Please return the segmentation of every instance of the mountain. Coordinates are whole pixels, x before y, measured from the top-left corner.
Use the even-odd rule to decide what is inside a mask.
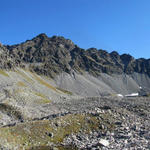
[[[43,33],[34,38],[20,44],[14,45],[8,46],[10,45],[1,46],[1,59],[1,69],[13,69],[17,67],[29,69],[32,72],[49,77],[56,81],[57,86],[62,88],[68,90],[79,95],[90,95],[88,96],[101,95],[111,93],[115,93],[128,94],[134,92],[138,92],[140,87],[149,88],[150,78],[150,59],[143,59],[145,58],[136,59],[128,54],[119,55],[116,51],[109,53],[104,50],[98,50],[95,48],[90,48],[86,50],[81,48],[76,45],[70,40],[60,36],[54,36],[50,38],[45,34]],[[70,81],[70,83],[67,82]]]
[[[124,73],[127,74],[131,74],[135,72],[147,74],[150,77],[150,59],[134,59],[131,55],[127,54],[120,55],[115,51],[109,53],[104,50],[98,50],[95,48],[91,48],[86,50],[82,49],[76,45],[70,40],[63,38],[65,37],[54,36],[50,38],[45,34],[41,34],[36,37],[23,43],[16,45],[9,46],[5,46],[8,50],[10,56],[12,56],[18,62],[25,64],[29,64],[34,71],[40,74],[49,75],[47,76],[53,77],[57,74],[64,72],[70,73],[72,69],[73,70],[79,73],[85,72],[85,71],[97,77],[100,73],[115,74],[120,74]]]
[[[150,122],[149,111],[150,102],[148,97],[138,97],[134,98],[122,97],[126,95],[141,93],[148,96],[150,92],[150,59],[136,59],[128,54],[119,55],[116,51],[109,53],[104,50],[99,50],[92,48],[86,50],[79,47],[70,40],[59,36],[54,36],[50,38],[45,34],[42,33],[34,38],[17,45],[4,45],[0,44],[0,149],[5,150],[20,150],[24,149],[29,150],[33,149],[46,150],[50,149],[54,150],[71,149],[75,150],[79,149],[118,149],[123,148],[128,149],[132,148],[141,149],[141,144],[145,150],[149,148],[148,142],[150,133],[149,126]],[[139,143],[135,147],[135,143]]]

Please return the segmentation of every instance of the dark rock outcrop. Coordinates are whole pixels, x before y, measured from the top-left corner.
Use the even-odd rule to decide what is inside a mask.
[[[98,76],[101,72],[109,74],[120,74],[124,73],[127,74],[131,74],[135,72],[140,73],[146,74],[150,76],[150,59],[134,59],[131,55],[127,54],[120,55],[115,51],[109,53],[104,50],[98,50],[95,48],[91,48],[87,50],[81,49],[70,40],[64,38],[59,36],[54,36],[50,38],[45,34],[41,34],[31,40],[27,40],[26,42],[16,45],[8,46],[1,46],[1,56],[0,68],[11,68],[16,65],[25,66],[29,67],[32,70],[40,74],[49,75],[47,76],[53,77],[57,74],[64,72],[70,73],[72,69],[82,74],[85,70],[95,76]]]
[[[9,69],[7,70],[11,69],[15,68],[14,67],[18,65],[18,63],[9,53],[8,49],[1,44],[0,45],[0,69],[7,69],[5,70]]]

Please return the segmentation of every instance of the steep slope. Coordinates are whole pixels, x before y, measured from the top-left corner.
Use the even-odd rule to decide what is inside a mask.
[[[69,90],[78,95],[87,96],[98,96],[111,95],[115,94],[120,93],[124,95],[131,93],[134,93],[139,92],[139,84],[133,79],[134,75],[132,77],[128,75],[120,74],[122,75],[117,74],[113,75],[109,75],[105,73],[101,73],[100,76],[96,77],[93,76],[88,73],[84,73],[84,75],[82,75],[75,73],[70,74],[64,73],[62,73],[56,77],[55,80],[57,86],[61,87],[61,88]],[[140,74],[136,74],[136,76],[140,76]],[[144,84],[145,83],[141,84],[144,85]],[[148,83],[147,86],[149,86]]]
[[[73,95],[70,91],[64,90],[57,87],[57,86],[51,79],[40,76],[39,76],[35,73],[33,73],[28,70],[20,69],[21,68],[16,68],[12,71],[7,71],[1,70],[0,73],[0,126],[3,126],[8,124],[12,124],[16,122],[21,122],[26,120],[30,120],[36,118],[47,116],[53,113],[58,110],[55,107],[51,106],[53,103],[61,101],[64,97],[69,99],[74,96]],[[49,108],[45,109],[45,107],[46,106]],[[50,111],[49,107],[51,107]]]

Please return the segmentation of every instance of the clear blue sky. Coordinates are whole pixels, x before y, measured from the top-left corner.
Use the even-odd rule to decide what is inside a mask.
[[[110,52],[114,50],[118,51],[120,54],[125,53],[129,53],[137,58],[141,57],[150,58],[150,0],[1,0],[0,3],[1,8],[0,9],[0,41],[4,44],[14,44],[19,43],[32,38],[41,33],[45,33],[50,37],[54,35],[60,35],[70,39],[76,44],[82,48],[86,49],[91,47],[95,47],[99,49],[104,49]]]

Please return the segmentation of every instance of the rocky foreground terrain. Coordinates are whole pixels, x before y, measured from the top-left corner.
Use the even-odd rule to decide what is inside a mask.
[[[149,96],[150,90],[150,59],[136,59],[128,54],[119,55],[116,51],[109,53],[104,50],[99,50],[92,48],[85,50],[74,44],[71,40],[60,37],[54,36],[50,38],[45,34],[41,34],[36,37],[20,44],[14,45],[4,45],[0,44],[0,149],[3,150],[76,150],[96,150],[100,149],[105,150],[150,150],[150,100]],[[125,95],[138,95],[138,97],[128,97]]]
[[[129,98],[121,99],[117,97],[96,97],[94,98],[69,99],[63,99],[63,101],[56,102],[45,105],[45,110],[55,109],[55,113],[42,117],[32,119],[34,120],[23,121],[19,123],[7,125],[0,128],[0,139],[1,149],[21,149],[50,150],[48,149],[57,150],[72,150],[84,149],[95,150],[101,149],[104,150],[110,150],[108,149],[117,150],[146,150],[150,149],[150,98]]]

